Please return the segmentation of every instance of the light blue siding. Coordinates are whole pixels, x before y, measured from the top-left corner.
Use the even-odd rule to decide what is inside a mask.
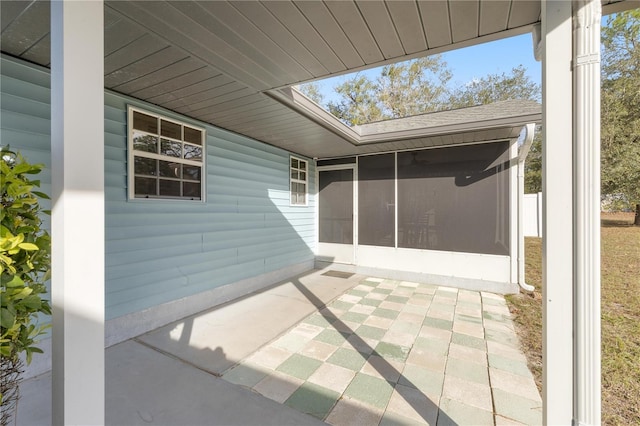
[[[107,320],[302,262],[313,260],[313,248],[315,244],[315,197],[310,194],[309,207],[289,206],[289,153],[278,148],[189,119],[112,92],[105,92],[105,110],[106,286]],[[127,105],[134,106],[206,128],[206,202],[195,202],[127,199]],[[2,57],[2,142],[20,150],[30,161],[46,163],[48,169],[42,174],[43,188],[50,193],[50,96],[48,71]],[[311,162],[309,188],[315,188],[313,162]]]

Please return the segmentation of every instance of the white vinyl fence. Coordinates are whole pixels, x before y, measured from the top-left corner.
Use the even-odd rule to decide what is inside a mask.
[[[535,194],[524,194],[524,235],[531,237],[542,237],[542,192]]]

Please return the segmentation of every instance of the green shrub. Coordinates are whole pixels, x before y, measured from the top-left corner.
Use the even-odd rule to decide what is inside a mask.
[[[43,165],[31,165],[19,154],[12,153],[8,148],[1,149],[0,170],[2,192],[0,211],[0,353],[2,357],[3,371],[5,366],[11,370],[19,370],[20,354],[24,353],[27,363],[31,363],[32,353],[43,353],[37,346],[37,337],[43,334],[50,325],[39,324],[39,316],[52,314],[49,301],[42,298],[47,292],[45,284],[50,275],[50,237],[46,230],[42,229],[42,214],[50,213],[41,209],[37,197],[48,199],[46,195],[33,189],[40,186],[40,181],[30,179],[30,175],[35,175],[41,172]],[[6,393],[7,389],[0,391],[0,401],[4,406]]]

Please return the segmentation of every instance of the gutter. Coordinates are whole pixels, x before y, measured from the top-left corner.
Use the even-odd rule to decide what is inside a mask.
[[[535,124],[529,124],[525,125],[525,138],[518,155],[517,175],[518,193],[518,256],[517,260],[518,268],[518,285],[524,290],[528,292],[534,291],[535,287],[525,283],[525,255],[524,232],[524,176],[525,162],[535,135]]]

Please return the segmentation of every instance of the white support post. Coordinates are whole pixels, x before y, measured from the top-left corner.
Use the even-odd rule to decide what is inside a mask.
[[[571,1],[542,1],[542,48],[543,151],[543,423],[550,425],[571,425],[573,412],[573,290],[573,234],[572,131],[572,12]]]
[[[51,98],[52,170],[52,292],[53,314],[52,345],[52,423],[57,425],[68,424],[97,425],[105,422],[104,306],[104,121],[103,4],[102,0],[84,1],[55,0],[51,2]]]
[[[601,421],[601,376],[600,281],[600,40],[601,4],[600,0],[573,0],[574,102],[574,225],[575,259],[574,280],[575,302],[574,324],[576,337],[574,353],[575,371],[574,418],[577,425],[599,425]]]

